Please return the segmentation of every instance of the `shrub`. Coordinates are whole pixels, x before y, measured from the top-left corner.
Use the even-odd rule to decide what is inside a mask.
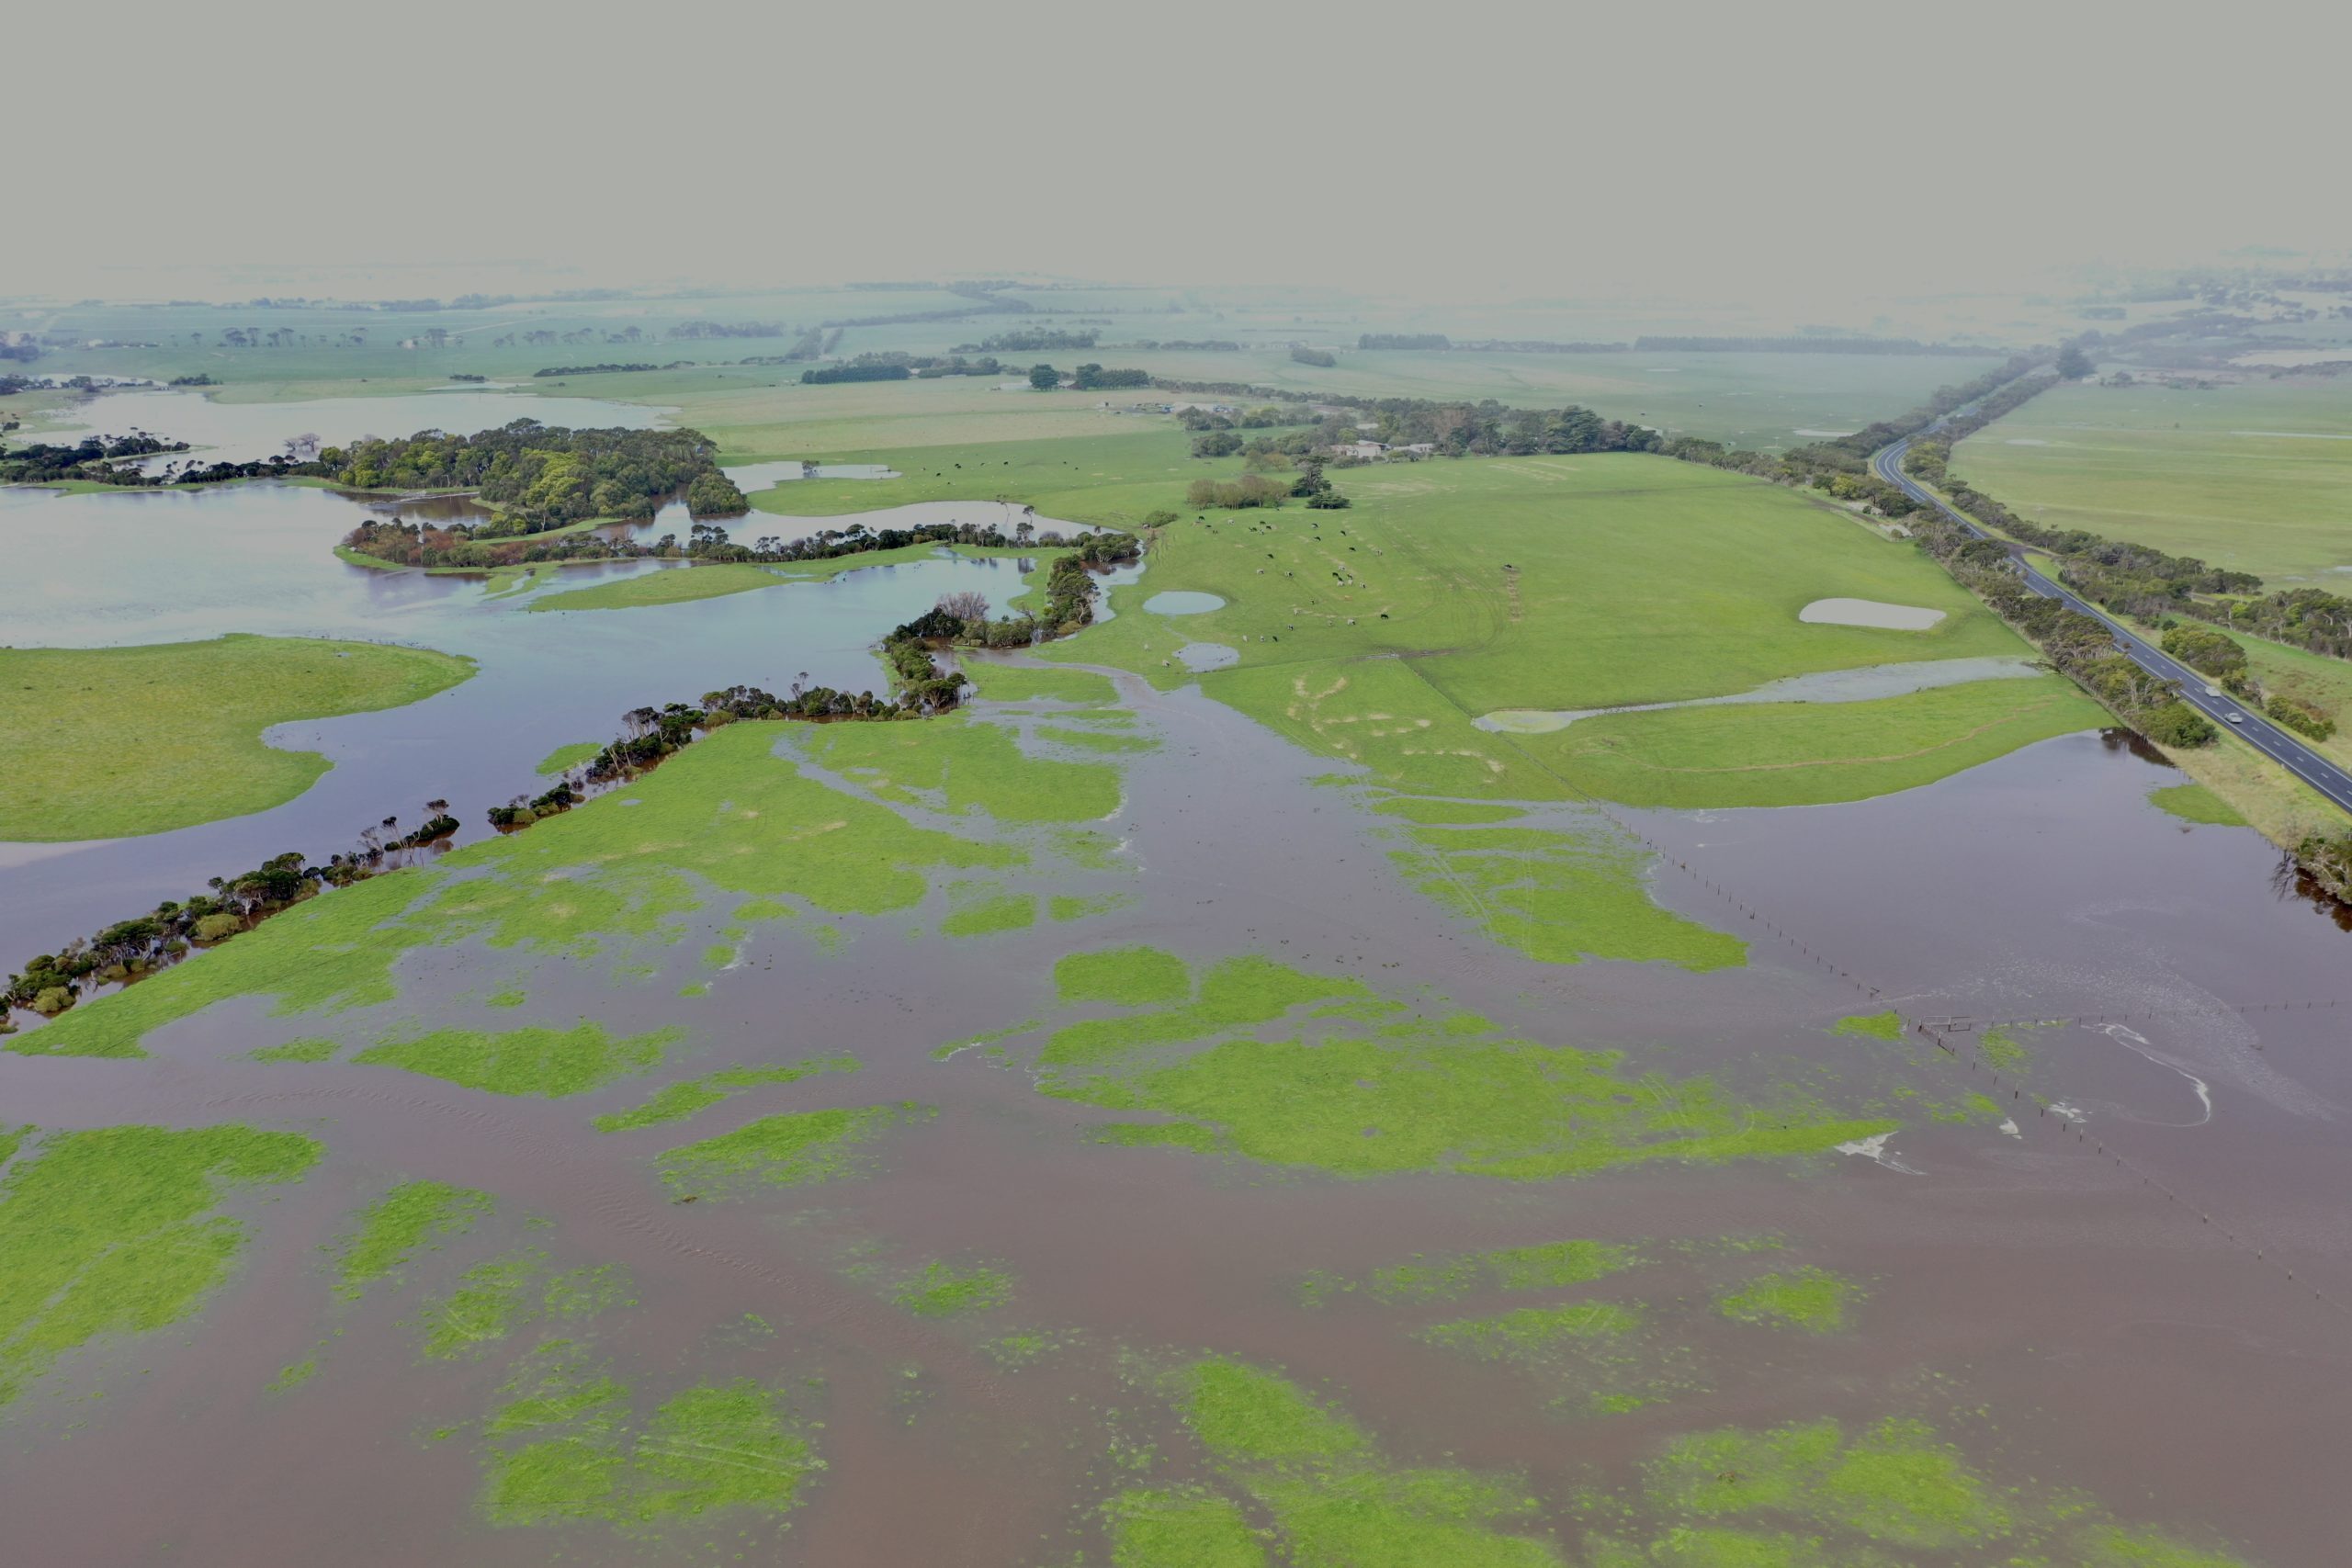
[[[2263,709],[2272,719],[2312,739],[2325,740],[2335,733],[2336,726],[2332,716],[2308,702],[2282,694],[2273,696]]]
[[[2165,632],[2160,643],[2165,653],[2209,676],[2223,680],[2245,671],[2247,658],[2242,646],[2222,632],[2203,626],[2181,625]]]
[[[2217,737],[2218,731],[2186,702],[2175,699],[2151,710],[2143,722],[2143,728],[2148,739],[2160,744],[2186,748],[2197,748],[2210,743]]]

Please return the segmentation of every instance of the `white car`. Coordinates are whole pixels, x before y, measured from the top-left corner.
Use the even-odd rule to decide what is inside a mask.
[[[2204,694],[2213,698],[2223,694],[2222,688],[2216,685],[2208,684],[2203,687]]]
[[[2240,712],[2232,712],[2226,716],[2226,721],[2233,726],[2242,725],[2245,722],[2245,716]]]

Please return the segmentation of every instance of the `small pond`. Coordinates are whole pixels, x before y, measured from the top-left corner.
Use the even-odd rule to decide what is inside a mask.
[[[1176,616],[1204,614],[1224,607],[1227,601],[1218,595],[1203,592],[1170,590],[1157,593],[1146,601],[1142,608],[1148,613],[1170,616]]]

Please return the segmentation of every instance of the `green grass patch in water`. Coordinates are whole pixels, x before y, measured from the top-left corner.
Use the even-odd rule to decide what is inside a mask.
[[[1746,942],[1667,910],[1651,899],[1644,878],[1650,856],[1620,830],[1597,818],[1577,834],[1526,828],[1417,827],[1408,831],[1416,849],[1391,852],[1390,859],[1416,889],[1484,930],[1496,942],[1540,962],[1570,964],[1589,959],[1669,963],[1695,973],[1746,964]]]
[[[922,1273],[902,1283],[891,1296],[896,1304],[920,1317],[944,1317],[986,1311],[1004,1304],[1012,1298],[1012,1277],[1000,1269],[985,1267],[960,1269],[942,1259],[930,1263]]]
[[[528,1027],[502,1032],[444,1029],[401,1040],[388,1040],[356,1055],[355,1063],[392,1066],[487,1092],[540,1098],[564,1098],[595,1089],[619,1078],[650,1070],[683,1032],[673,1028],[617,1039],[594,1021],[583,1020],[571,1030]]]
[[[1190,975],[1182,960],[1172,953],[1144,945],[1068,954],[1057,962],[1054,972],[1057,995],[1064,1003],[1100,1001],[1125,1007],[1160,1005],[1188,999],[1193,993]]]
[[[1028,929],[1036,923],[1036,898],[1029,894],[997,893],[986,895],[968,896],[940,922],[941,934],[950,937],[979,936]],[[954,889],[950,891],[951,903],[956,898]]]
[[[1718,1292],[1713,1299],[1717,1311],[1733,1321],[1794,1328],[1815,1334],[1833,1334],[1846,1326],[1848,1310],[1860,1303],[1865,1293],[1858,1282],[1830,1271],[1809,1266],[1767,1274],[1732,1290]]]
[[[465,1271],[448,1294],[426,1303],[416,1320],[423,1355],[435,1360],[475,1359],[525,1326],[541,1320],[584,1320],[628,1303],[625,1273],[613,1264],[551,1272],[546,1252],[528,1247],[495,1258]]]
[[[756,1184],[778,1186],[808,1185],[846,1179],[859,1172],[864,1146],[893,1127],[933,1115],[933,1110],[909,1100],[895,1104],[784,1113],[758,1119],[725,1134],[663,1151],[659,1158],[663,1180],[674,1188],[723,1192]]]
[[[336,1295],[347,1300],[357,1299],[368,1285],[379,1280],[424,1249],[436,1247],[444,1240],[468,1233],[479,1219],[493,1213],[494,1201],[489,1193],[433,1180],[419,1179],[399,1183],[361,1214],[358,1229],[343,1247],[336,1269]]]
[[[793,1507],[808,1475],[823,1468],[781,1394],[747,1379],[694,1385],[660,1404],[641,1424],[634,1418],[631,1391],[571,1341],[556,1339],[533,1351],[501,1392],[509,1396],[484,1425],[492,1446],[486,1455],[481,1509],[492,1524],[510,1527],[594,1520],[631,1530],[741,1512],[780,1516]]]
[[[1532,1520],[1537,1506],[1515,1478],[1485,1476],[1456,1469],[1409,1469],[1386,1463],[1362,1427],[1279,1375],[1229,1359],[1211,1358],[1186,1368],[1172,1380],[1180,1413],[1212,1457],[1224,1481],[1271,1516],[1283,1561],[1301,1568],[1548,1568],[1564,1561],[1555,1545],[1540,1537],[1509,1533],[1504,1527]],[[1231,1541],[1230,1532],[1211,1533],[1203,1526],[1205,1540]]]
[[[839,724],[818,727],[799,739],[809,761],[841,774],[879,799],[922,806],[959,817],[977,809],[1005,824],[1075,823],[1102,818],[1119,808],[1121,776],[1115,765],[1032,757],[1020,749],[1014,730],[959,713],[920,724]]]
[[[363,642],[233,635],[206,641],[94,649],[0,649],[0,732],[11,761],[0,773],[0,838],[19,841],[65,841],[153,834],[266,810],[300,796],[329,770],[328,757],[265,745],[263,733],[280,723],[402,707],[457,685],[474,673],[473,660],[426,649]]]
[[[1124,1492],[1103,1508],[1113,1540],[1112,1568],[1263,1568],[1268,1562],[1265,1546],[1235,1502],[1200,1489],[1138,1489]]]
[[[569,744],[556,748],[537,764],[536,771],[540,776],[551,776],[562,773],[594,758],[605,748],[601,742],[588,741]]]
[[[5,1405],[64,1354],[110,1335],[152,1333],[184,1318],[230,1275],[248,1239],[244,1224],[216,1211],[233,1189],[296,1180],[322,1155],[320,1144],[300,1134],[225,1124],[187,1130],[126,1126],[48,1134],[0,1175],[0,1398]]]
[[[1644,1319],[1641,1308],[1611,1303],[1585,1302],[1549,1307],[1529,1307],[1493,1316],[1459,1320],[1432,1325],[1424,1334],[1432,1343],[1488,1359],[1514,1358],[1538,1354],[1569,1342],[1621,1339],[1638,1332]]]
[[[595,1117],[594,1125],[600,1134],[620,1132],[684,1120],[749,1088],[794,1083],[821,1073],[857,1071],[858,1064],[853,1056],[836,1055],[771,1066],[738,1066],[722,1069],[702,1077],[668,1085],[645,1102],[626,1111]]]
[[[319,1369],[315,1359],[307,1359],[302,1361],[286,1365],[266,1387],[269,1393],[285,1393],[301,1385],[315,1376]]]
[[[47,1027],[10,1040],[8,1049],[28,1054],[136,1056],[146,1033],[231,997],[274,996],[278,1015],[324,1012],[394,1000],[393,965],[406,950],[480,937],[490,944],[584,958],[617,942],[667,943],[683,936],[682,918],[702,908],[709,889],[749,897],[797,897],[828,913],[877,916],[913,908],[928,894],[933,871],[1015,867],[1027,860],[1021,851],[912,827],[894,811],[826,786],[773,755],[781,728],[750,722],[724,728],[628,786],[522,832],[466,846],[424,867],[408,868],[311,899],[243,935],[123,990],[79,1006]],[[931,726],[832,727],[929,730]]]
[[[2246,818],[2220,795],[2203,784],[2192,783],[2153,790],[2147,797],[2159,809],[2193,824],[2235,827],[2248,826]]]
[[[1900,1040],[1904,1032],[1904,1023],[1899,1014],[1893,1010],[1876,1014],[1849,1016],[1842,1019],[1830,1031],[1836,1036],[1870,1038],[1892,1042]]]

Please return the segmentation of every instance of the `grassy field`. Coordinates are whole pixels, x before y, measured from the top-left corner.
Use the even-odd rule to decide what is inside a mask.
[[[1184,513],[1155,543],[1149,583],[1123,592],[1121,619],[1089,637],[1148,668],[1185,640],[1235,645],[1245,666],[1385,653],[1412,657],[1429,679],[1475,715],[1506,707],[1595,707],[1731,694],[1787,674],[1903,660],[2019,653],[2023,645],[1921,554],[1785,490],[1707,468],[1643,456],[1434,461],[1335,471],[1333,478],[1357,504],[1343,512]],[[1811,601],[1841,595],[1941,609],[1947,619],[1923,633],[1801,623],[1797,614]],[[1129,603],[1171,588],[1212,592],[1227,601],[1217,612],[1176,619],[1125,615]]]
[[[1925,691],[1890,699],[1841,704],[1695,707],[1598,718],[1524,741],[1579,788],[1608,798],[1642,807],[1696,807],[1815,804],[1890,793],[1942,778],[2034,741],[2109,722],[2103,710],[2068,680],[2052,675],[2030,682],[1985,682]]]
[[[2259,574],[2275,586],[2303,581],[2340,588],[2352,566],[2352,378],[2257,380],[2209,391],[2072,385],[2052,389],[1961,445],[1952,471],[2026,515],[2049,525],[2080,527]]]
[[[1202,678],[1204,689],[1320,750],[1363,762],[1397,789],[1530,800],[1560,798],[1563,784],[1639,804],[1770,805],[1855,798],[1928,782],[2046,736],[2099,722],[2098,711],[2053,682],[1981,682],[1864,705],[1734,706],[1586,719],[1551,735],[1505,739],[1472,728],[1468,719],[1503,708],[1585,709],[1734,694],[1784,676],[1892,662],[2027,652],[2025,646],[1921,554],[1785,490],[1660,458],[1605,457],[1451,461],[1342,471],[1338,477],[1358,503],[1348,511],[1187,514],[1156,539],[1148,584],[1117,591],[1118,618],[1052,657],[1122,664],[1165,686],[1194,679],[1172,656],[1186,642],[1221,643],[1238,653],[1238,664]],[[1946,619],[1925,633],[1803,624],[1797,613],[1815,598],[1848,596],[1942,609]],[[1177,619],[1142,612],[1143,599],[1170,588],[1206,591],[1226,600],[1223,609]]]
[[[369,644],[233,636],[213,641],[97,649],[0,649],[0,733],[11,762],[0,774],[0,841],[64,841],[148,834],[263,810],[300,795],[331,765],[318,753],[277,750],[261,743],[261,732],[276,723],[402,706],[455,685],[472,674],[471,661],[435,651]]]
[[[788,580],[771,568],[747,563],[698,563],[689,567],[670,568],[607,581],[591,586],[542,595],[526,605],[527,611],[589,611],[649,606],[690,602],[781,585]]]

